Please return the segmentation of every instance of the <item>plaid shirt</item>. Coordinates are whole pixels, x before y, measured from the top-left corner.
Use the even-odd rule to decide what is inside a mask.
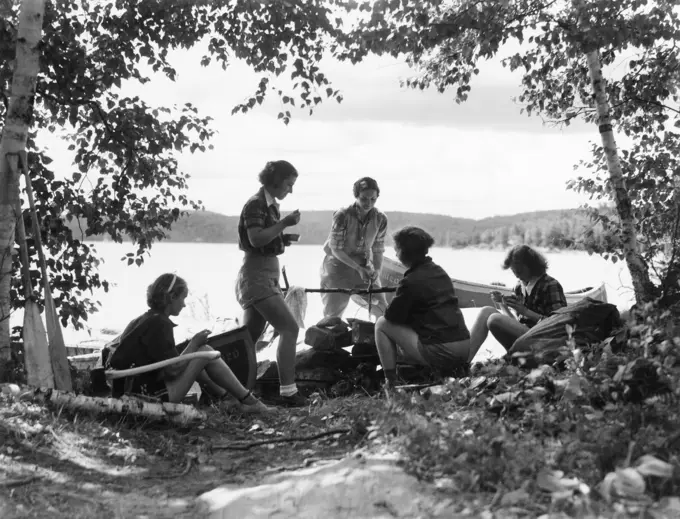
[[[567,306],[567,303],[562,286],[559,282],[547,274],[543,274],[537,281],[530,294],[526,296],[521,284],[516,285],[514,292],[518,299],[526,308],[546,317],[561,308]],[[531,327],[539,322],[522,315],[519,318],[519,322]]]
[[[330,234],[325,246],[326,253],[330,255],[330,250],[342,250],[354,258],[360,258],[365,260],[359,263],[364,265],[366,261],[372,259],[373,255],[383,253],[385,249],[385,240],[388,222],[387,216],[376,208],[372,209],[363,220],[359,219],[355,204],[334,212]]]
[[[276,256],[282,254],[286,248],[281,233],[270,242],[262,247],[257,248],[252,245],[248,237],[247,230],[257,228],[267,228],[276,224],[281,219],[277,203],[268,203],[264,187],[248,200],[243,208],[240,216],[238,225],[239,243],[239,248],[246,252],[256,253],[265,256]]]

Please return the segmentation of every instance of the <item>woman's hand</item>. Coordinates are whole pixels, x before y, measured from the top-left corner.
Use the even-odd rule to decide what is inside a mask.
[[[300,210],[296,210],[291,213],[290,213],[283,218],[282,217],[281,221],[284,225],[286,227],[294,226],[298,224],[300,220]]]
[[[507,305],[510,308],[519,314],[530,318],[530,313],[534,313],[525,307],[519,300],[515,295],[504,296],[503,300]]]
[[[194,351],[205,344],[207,341],[207,337],[211,334],[211,330],[206,329],[199,332],[194,335],[190,341],[187,348],[190,351]]]
[[[496,290],[490,292],[490,296],[493,302],[496,303],[502,303],[503,301],[503,296],[501,292]]]
[[[380,274],[371,267],[364,267],[360,266],[358,271],[363,281],[367,282],[372,281],[376,281]]]

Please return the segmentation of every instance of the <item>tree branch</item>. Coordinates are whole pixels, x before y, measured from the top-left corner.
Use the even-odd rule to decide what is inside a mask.
[[[634,101],[645,104],[651,104],[660,107],[665,110],[668,110],[680,115],[680,110],[673,108],[658,101],[648,100],[643,99],[637,96],[630,96],[626,99]]]
[[[248,450],[253,447],[267,444],[278,443],[304,441],[308,441],[336,434],[345,434],[351,432],[352,428],[337,428],[307,436],[292,436],[280,438],[274,438],[266,440],[261,440],[247,443],[237,442],[213,445],[211,449],[218,450]]]

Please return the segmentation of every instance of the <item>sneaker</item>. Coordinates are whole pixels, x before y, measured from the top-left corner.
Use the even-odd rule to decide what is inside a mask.
[[[276,405],[284,407],[305,407],[311,404],[310,403],[309,399],[304,396],[298,391],[294,394],[290,396],[283,396],[279,395],[275,401]]]

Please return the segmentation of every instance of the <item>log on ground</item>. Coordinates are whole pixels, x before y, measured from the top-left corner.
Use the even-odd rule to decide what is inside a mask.
[[[64,407],[71,410],[99,414],[115,413],[117,414],[141,416],[154,420],[162,420],[182,425],[192,422],[205,420],[208,415],[192,406],[183,404],[147,402],[136,398],[124,397],[120,399],[112,398],[92,397],[51,389],[37,389],[31,388],[28,392],[23,394],[21,398],[27,398],[33,401],[42,402],[49,402],[55,405]]]

